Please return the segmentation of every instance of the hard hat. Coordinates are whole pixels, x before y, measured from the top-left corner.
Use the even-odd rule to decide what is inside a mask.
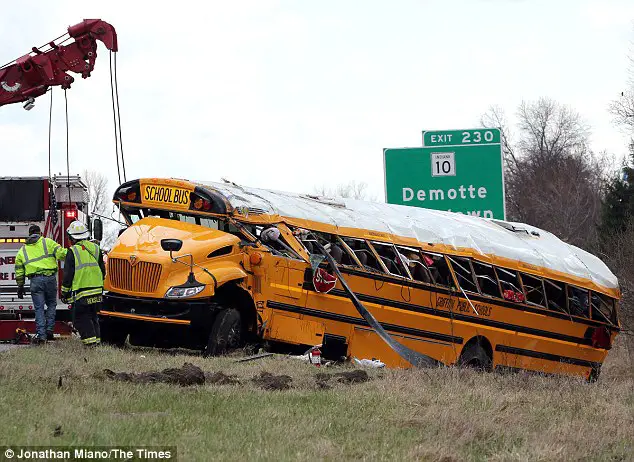
[[[77,240],[81,240],[86,239],[90,237],[90,233],[85,224],[80,221],[76,220],[71,223],[67,229],[67,233],[73,238]]]

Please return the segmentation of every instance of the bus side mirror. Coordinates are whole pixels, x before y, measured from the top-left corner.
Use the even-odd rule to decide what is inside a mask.
[[[177,239],[162,239],[161,242],[161,246],[164,251],[173,252],[178,252],[182,247],[183,242],[181,240]]]
[[[103,238],[103,224],[100,218],[95,218],[93,221],[93,238],[98,241],[101,241]]]

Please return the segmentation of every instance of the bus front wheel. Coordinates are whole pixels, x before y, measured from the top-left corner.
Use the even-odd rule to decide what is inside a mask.
[[[242,322],[240,312],[233,308],[226,308],[217,314],[212,325],[207,346],[204,352],[204,356],[215,356],[224,354],[231,350],[241,346],[242,338]]]
[[[118,323],[111,320],[103,321],[103,319],[100,323],[100,327],[101,343],[108,344],[117,347],[125,347],[125,342],[128,336],[128,332]]]

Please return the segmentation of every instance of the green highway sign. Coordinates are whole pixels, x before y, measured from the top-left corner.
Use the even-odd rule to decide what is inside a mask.
[[[454,145],[467,146],[489,144],[500,144],[500,129],[470,129],[466,130],[434,131],[423,131],[423,147],[446,146],[456,146]]]
[[[422,207],[431,209],[453,211],[486,218],[505,219],[504,186],[500,129],[479,129],[436,131],[423,131],[423,148],[406,148],[384,149],[384,166],[386,197],[388,203]]]

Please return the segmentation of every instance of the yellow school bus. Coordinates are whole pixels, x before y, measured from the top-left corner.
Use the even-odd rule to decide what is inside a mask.
[[[414,354],[447,365],[461,364],[486,369],[520,369],[582,376],[594,380],[620,328],[617,303],[621,295],[616,277],[599,258],[563,242],[549,232],[527,225],[398,205],[329,198],[244,187],[231,183],[196,182],[162,178],[143,178],[121,184],[113,199],[128,225],[108,255],[104,302],[100,315],[103,341],[118,344],[129,341],[161,346],[166,344],[197,348],[209,355],[221,354],[252,340],[302,347],[320,345],[325,358],[376,358],[390,367],[412,367]]]

